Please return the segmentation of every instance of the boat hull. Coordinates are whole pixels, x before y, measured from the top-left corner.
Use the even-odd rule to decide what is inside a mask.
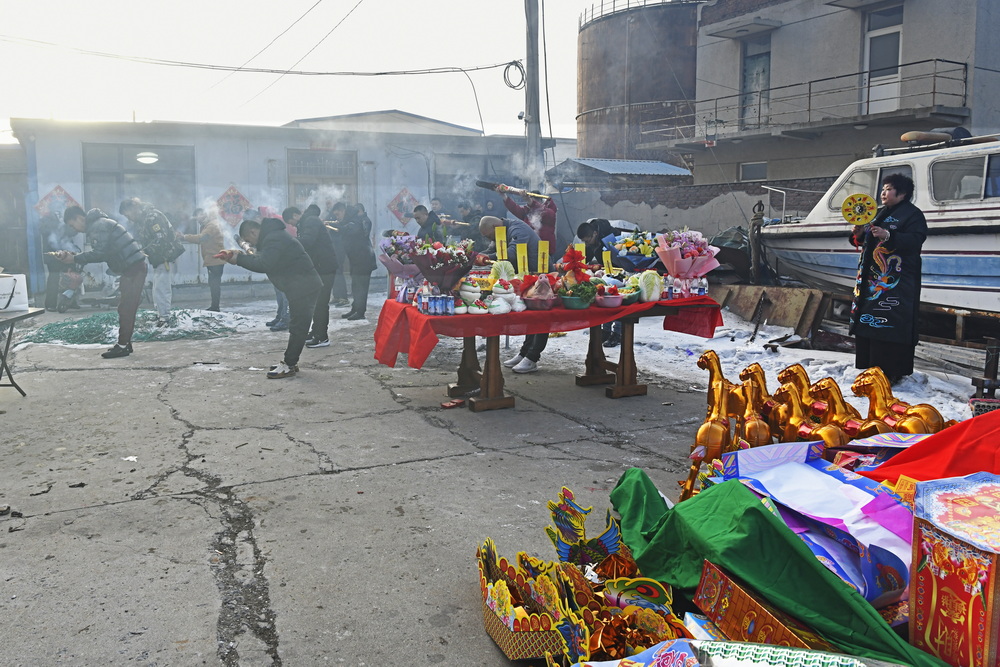
[[[922,278],[921,303],[940,307],[1000,313],[1000,224],[966,226],[961,233],[951,233],[955,227],[954,223],[935,224],[929,221],[928,237],[922,249]],[[848,224],[818,224],[786,223],[764,227],[761,232],[761,240],[767,252],[767,260],[775,271],[782,275],[790,275],[812,287],[846,295],[853,293],[860,252],[847,241],[851,228]]]

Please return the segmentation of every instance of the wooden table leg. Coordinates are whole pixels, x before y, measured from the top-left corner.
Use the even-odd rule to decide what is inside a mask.
[[[617,398],[647,394],[647,384],[637,384],[637,369],[634,356],[634,326],[637,319],[622,319],[621,345],[619,363],[617,364],[615,384],[606,388],[606,396],[610,398]]]
[[[585,365],[585,374],[576,376],[575,381],[577,386],[589,386],[601,384],[610,384],[616,381],[615,372],[618,364],[607,360],[604,351],[600,325],[589,328],[589,345]]]
[[[499,335],[487,337],[486,342],[486,353],[485,366],[481,375],[480,394],[469,399],[468,404],[471,411],[475,412],[498,409],[513,408],[515,403],[514,396],[504,396],[504,382],[499,352],[500,348]]]
[[[457,370],[457,383],[450,383],[447,388],[447,395],[452,398],[462,397],[481,386],[481,369],[476,348],[476,337],[463,337],[463,351],[460,364]]]

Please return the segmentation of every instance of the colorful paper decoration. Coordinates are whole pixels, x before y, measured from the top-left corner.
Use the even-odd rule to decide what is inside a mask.
[[[387,207],[402,225],[406,226],[412,219],[410,216],[413,210],[419,203],[405,186],[399,192],[389,203]]]
[[[228,223],[231,227],[235,227],[242,221],[244,213],[251,208],[251,202],[237,189],[235,185],[231,185],[217,200],[219,216]]]
[[[81,206],[62,186],[58,185],[38,201],[34,207],[41,217],[52,214],[61,218],[64,211],[71,206]]]

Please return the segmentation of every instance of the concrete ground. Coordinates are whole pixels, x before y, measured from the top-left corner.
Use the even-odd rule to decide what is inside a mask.
[[[4,665],[101,664],[187,665],[510,665],[483,629],[475,550],[487,536],[495,539],[501,554],[512,557],[521,549],[550,559],[556,556],[542,528],[551,522],[545,505],[566,484],[584,506],[594,505],[591,533],[601,533],[609,491],[626,467],[641,466],[670,494],[686,468],[686,452],[704,414],[705,396],[660,376],[643,375],[651,382],[648,396],[610,400],[601,387],[578,388],[572,379],[582,368],[553,368],[526,377],[506,373],[507,390],[517,398],[516,409],[480,413],[439,407],[460,358],[460,341],[442,341],[422,370],[382,367],[372,359],[377,308],[366,322],[344,322],[332,311],[332,347],[305,351],[298,377],[269,381],[262,370],[280,359],[287,335],[263,330],[211,340],[137,344],[133,357],[103,360],[99,350],[35,344],[16,352],[13,372],[28,396],[0,388],[0,504],[11,508],[0,520],[0,642]],[[92,314],[92,309],[63,316],[46,313],[31,325]],[[269,312],[258,304],[245,304],[246,312]]]

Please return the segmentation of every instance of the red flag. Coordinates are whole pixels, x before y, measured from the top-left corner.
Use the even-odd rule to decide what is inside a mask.
[[[874,470],[858,473],[879,482],[887,480],[894,483],[902,475],[921,481],[951,477],[959,477],[982,471],[1000,474],[1000,410],[996,410],[971,418],[928,437],[913,445]]]

